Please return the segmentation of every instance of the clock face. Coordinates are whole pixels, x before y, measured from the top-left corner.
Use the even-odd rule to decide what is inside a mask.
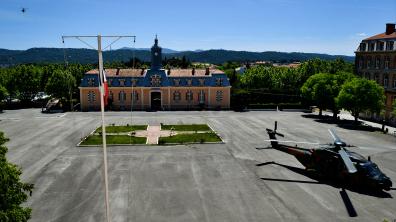
[[[158,53],[156,52],[153,54],[156,56],[158,56]]]

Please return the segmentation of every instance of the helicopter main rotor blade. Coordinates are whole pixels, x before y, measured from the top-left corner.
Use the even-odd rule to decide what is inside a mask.
[[[340,149],[338,152],[340,155],[349,173],[353,173],[357,172],[357,170],[347,154],[344,149]]]
[[[306,144],[319,145],[319,143],[308,142],[292,141],[288,141],[280,140],[268,139],[270,140],[265,140],[263,141],[274,142],[289,143],[295,143],[302,144]]]
[[[334,145],[342,147],[345,147],[346,145],[346,143],[341,140],[335,132],[334,129],[328,129],[328,130],[333,138],[334,140]]]

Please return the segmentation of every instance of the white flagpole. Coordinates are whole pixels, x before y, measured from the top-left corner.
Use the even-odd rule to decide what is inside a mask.
[[[110,215],[109,201],[108,180],[107,158],[106,133],[105,125],[104,112],[104,85],[103,81],[104,77],[103,68],[103,61],[102,52],[101,39],[101,35],[97,36],[98,41],[98,45],[99,67],[99,74],[101,86],[100,87],[100,94],[101,108],[102,126],[103,154],[104,168],[105,190],[105,196],[106,216],[107,222],[111,222]]]

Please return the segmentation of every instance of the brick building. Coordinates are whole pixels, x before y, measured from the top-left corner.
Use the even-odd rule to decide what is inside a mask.
[[[383,86],[385,90],[386,100],[385,115],[386,119],[396,121],[391,115],[392,109],[392,104],[396,99],[396,39],[395,24],[386,24],[386,28],[385,32],[373,36],[362,40],[356,52],[355,64],[358,75],[367,79],[374,80],[379,84]]]
[[[109,103],[108,108],[112,110],[185,110],[208,109],[229,109],[230,105],[230,91],[231,87],[228,79],[224,72],[214,69],[162,69],[162,49],[158,45],[158,40],[156,37],[154,46],[151,49],[151,69],[107,69],[105,70],[109,87]],[[79,87],[80,91],[81,111],[100,110],[99,83],[98,70],[90,70],[84,76]]]

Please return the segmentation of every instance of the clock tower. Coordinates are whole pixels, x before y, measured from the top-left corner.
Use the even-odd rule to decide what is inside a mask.
[[[156,35],[155,40],[155,44],[152,46],[151,51],[151,69],[154,70],[158,70],[162,68],[162,48],[158,46],[158,40]]]

